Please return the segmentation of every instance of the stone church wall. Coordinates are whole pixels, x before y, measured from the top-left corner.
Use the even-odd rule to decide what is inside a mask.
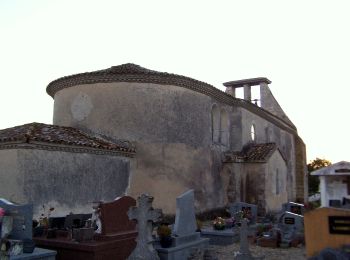
[[[266,212],[276,212],[280,210],[282,204],[288,201],[288,185],[290,185],[288,182],[287,173],[288,169],[285,161],[282,157],[279,151],[275,151],[268,162],[267,167],[265,178],[265,203]]]
[[[77,127],[111,137],[133,141],[136,147],[135,168],[132,172],[131,183],[127,193],[135,197],[144,192],[148,192],[155,197],[154,206],[162,207],[165,213],[175,213],[175,198],[188,189],[195,188],[197,210],[203,210],[224,205],[226,195],[223,190],[220,175],[223,166],[221,157],[222,149],[229,149],[229,143],[225,146],[212,143],[211,108],[216,103],[220,109],[224,109],[230,112],[231,107],[217,103],[210,97],[181,87],[152,84],[122,83],[109,83],[77,86],[59,91],[55,96],[54,124]]]
[[[18,167],[10,167],[6,170],[0,176],[7,176],[9,190],[1,190],[0,197],[4,197],[19,203],[34,203],[34,213],[37,217],[42,211],[42,206],[55,208],[52,215],[65,215],[71,212],[76,213],[88,213],[92,211],[92,202],[101,200],[110,201],[121,195],[125,194],[129,181],[130,164],[129,159],[115,156],[75,153],[29,149],[12,149],[0,151],[2,154],[1,159],[12,158],[9,162],[15,163]],[[4,165],[2,161],[0,165]]]
[[[285,158],[287,163],[287,181],[289,189],[288,190],[288,200],[292,201],[296,199],[296,178],[295,173],[296,169],[294,136],[290,133],[276,126],[270,122],[248,111],[243,108],[241,108],[242,141],[244,145],[252,141],[251,138],[251,126],[254,125],[256,134],[256,143],[267,143],[272,142],[276,143],[281,152]],[[304,161],[301,160],[300,163],[302,165]]]
[[[222,103],[209,96],[182,87],[149,83],[136,83],[116,82],[79,85],[58,91],[54,97],[54,124],[79,128],[107,136],[111,139],[124,139],[134,142],[136,149],[135,166],[132,171],[128,193],[135,197],[144,192],[148,192],[155,197],[154,206],[163,208],[165,213],[175,213],[175,198],[183,192],[191,188],[195,188],[196,206],[197,210],[201,211],[216,207],[225,206],[228,201],[236,199],[240,191],[232,191],[232,186],[239,187],[241,182],[237,181],[232,185],[230,174],[238,174],[233,170],[227,170],[222,161],[223,152],[227,150],[240,151],[244,145],[251,140],[251,124],[254,123],[256,127],[257,142],[275,142],[286,155],[287,161],[291,161],[288,166],[288,172],[290,187],[295,187],[294,178],[294,155],[293,138],[291,134],[281,129],[266,119],[249,111],[245,107],[231,106]],[[227,114],[228,120],[228,136],[224,135],[221,129],[215,130],[220,132],[218,140],[213,139],[212,111],[214,107],[220,112],[220,116]],[[289,198],[293,200],[293,192],[291,188]],[[225,136],[225,143],[221,142]]]

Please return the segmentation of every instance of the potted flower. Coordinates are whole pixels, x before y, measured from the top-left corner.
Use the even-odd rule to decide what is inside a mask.
[[[224,230],[226,225],[225,220],[223,218],[219,217],[217,217],[213,222],[213,226],[215,230]]]
[[[163,248],[167,248],[171,246],[172,244],[171,230],[169,226],[164,224],[163,224],[159,226],[157,230],[157,233],[160,240],[160,244]]]

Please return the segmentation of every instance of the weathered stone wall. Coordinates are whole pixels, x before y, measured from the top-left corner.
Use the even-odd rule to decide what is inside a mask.
[[[288,161],[293,159],[294,151],[292,135],[259,116],[241,107],[234,107],[219,102],[213,98],[195,91],[175,86],[146,83],[100,83],[76,86],[58,91],[55,96],[54,115],[54,124],[70,126],[87,130],[117,139],[125,139],[135,142],[136,148],[135,169],[132,174],[128,193],[135,197],[141,193],[148,192],[155,197],[154,203],[156,207],[162,207],[166,213],[175,213],[175,198],[187,189],[195,188],[196,206],[199,211],[215,207],[224,206],[229,200],[237,200],[237,194],[243,194],[242,183],[236,175],[233,179],[232,174],[239,174],[244,176],[244,172],[239,172],[235,169],[228,169],[222,162],[222,152],[226,150],[240,151],[245,144],[250,141],[250,128],[252,123],[256,125],[257,142],[276,142],[285,155]],[[229,136],[227,144],[220,144],[212,140],[212,107],[216,105],[220,112],[227,111],[229,119]],[[294,162],[290,161],[288,165],[289,187],[293,187],[290,192],[290,198],[293,199],[293,191],[295,187],[294,168]],[[234,187],[239,187],[238,191],[233,191]]]
[[[16,149],[8,149],[4,150],[0,150],[0,181],[1,185],[0,192],[0,198],[4,198],[14,202],[21,203],[25,201],[25,198],[23,194],[23,176],[18,167],[18,154]]]
[[[128,190],[129,194],[135,197],[144,192],[148,192],[155,197],[154,203],[155,207],[162,207],[165,213],[175,213],[175,198],[188,189],[195,188],[196,206],[199,211],[215,207],[223,206],[227,197],[222,187],[223,183],[220,176],[223,167],[221,155],[222,151],[229,149],[229,141],[226,146],[212,143],[211,109],[215,103],[220,110],[225,109],[230,116],[233,108],[216,102],[207,96],[190,90],[174,86],[163,86],[155,84],[120,83],[110,83],[78,86],[60,91],[55,95],[54,124],[70,126],[81,128],[112,137],[134,141],[136,146],[136,158],[135,169],[132,173],[131,182]]]
[[[266,212],[276,212],[280,210],[283,203],[288,202],[288,186],[287,171],[287,167],[286,163],[279,152],[280,151],[275,151],[271,157],[267,164],[267,169],[265,177],[265,206]],[[276,175],[278,172],[278,184]]]
[[[278,147],[287,161],[287,174],[288,200],[295,200],[296,187],[295,176],[295,158],[294,137],[290,132],[285,131],[266,120],[242,108],[241,109],[241,114],[242,136],[242,143],[246,144],[252,141],[251,138],[251,127],[253,123],[255,126],[256,138],[256,142],[259,143],[273,142],[277,144]]]
[[[1,183],[8,183],[8,185],[2,185],[1,196],[19,203],[34,203],[34,213],[37,217],[41,213],[43,205],[56,208],[52,215],[64,215],[70,212],[79,213],[88,213],[92,211],[92,202],[101,200],[110,201],[124,194],[127,188],[130,168],[129,159],[115,156],[73,153],[28,149],[19,149],[15,150],[1,150],[1,160],[6,160],[9,165],[8,170],[3,170],[0,175],[6,181],[1,179]],[[5,162],[1,162],[1,166],[6,165]]]
[[[155,197],[154,204],[157,207],[161,207],[165,213],[175,213],[176,207],[175,198],[189,189],[195,189],[196,209],[200,211],[225,205],[226,195],[223,186],[224,181],[220,175],[222,168],[220,157],[220,153],[204,148],[199,148],[195,149],[184,144],[149,144],[137,143],[137,165],[135,170],[132,175],[130,188],[127,193],[134,197],[138,196],[141,192],[146,192]]]
[[[260,215],[264,213],[266,204],[265,190],[265,186],[266,164],[260,163],[248,163],[244,165],[245,171],[245,186],[245,202],[258,205],[258,212]]]
[[[112,137],[134,141],[149,143],[155,142],[176,143],[184,143],[194,147],[211,145],[211,126],[210,122],[211,108],[211,98],[207,96],[180,87],[141,83],[100,83],[88,85],[78,86],[60,91],[55,95],[54,114],[54,124],[84,128]]]
[[[306,164],[306,150],[305,145],[301,139],[302,138],[296,137],[294,138],[295,142],[295,147],[296,169],[296,201],[304,203],[308,202],[308,182]]]
[[[277,116],[282,119],[286,120],[288,123],[292,123],[281,107],[277,101],[274,97],[270,89],[267,85],[266,83],[265,83],[261,85],[260,89],[260,93],[261,107],[273,114]]]

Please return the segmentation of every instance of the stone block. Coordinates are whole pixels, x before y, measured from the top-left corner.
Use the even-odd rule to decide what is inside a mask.
[[[158,253],[160,260],[182,260],[187,259],[190,255],[194,248],[198,248],[200,250],[204,250],[209,244],[209,239],[205,238],[201,238],[178,246],[167,248],[163,248],[157,243],[156,242],[155,247]]]
[[[202,229],[201,232],[201,236],[204,238],[208,238],[209,240],[209,244],[212,245],[220,245],[224,246],[233,244],[234,243],[239,242],[239,234],[240,233],[235,230],[231,229],[220,230],[216,230],[212,228],[207,228],[209,229]]]

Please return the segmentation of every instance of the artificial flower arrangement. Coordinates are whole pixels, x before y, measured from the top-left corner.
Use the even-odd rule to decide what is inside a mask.
[[[242,214],[243,212],[242,217],[247,219],[249,222],[252,218],[252,214],[250,209],[243,209]]]
[[[226,225],[226,224],[225,220],[221,217],[217,217],[213,222],[213,225],[214,229],[219,230],[224,230]]]
[[[2,220],[5,215],[6,212],[4,211],[6,210],[0,207],[0,237],[2,234]]]
[[[232,228],[235,224],[235,219],[236,218],[233,217],[225,219],[225,224],[226,228]]]
[[[4,209],[0,207],[0,217],[3,217],[5,214],[5,210]]]
[[[45,205],[42,205],[42,208],[43,212],[40,217],[39,220],[39,225],[43,227],[48,227],[49,225],[49,220],[51,213],[54,209],[53,207],[48,207],[50,208],[46,209]]]

